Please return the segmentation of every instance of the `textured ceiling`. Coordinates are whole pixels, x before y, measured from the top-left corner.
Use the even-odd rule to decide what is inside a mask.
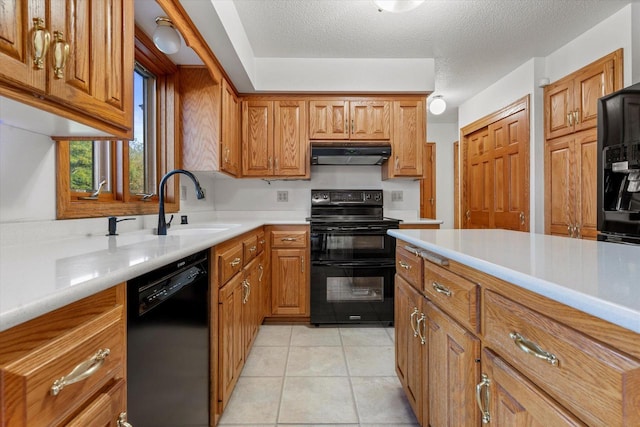
[[[631,2],[629,1],[603,0],[427,0],[415,10],[399,14],[378,11],[371,0],[215,0],[220,1],[233,1],[255,57],[306,58],[435,58],[435,94],[443,94],[455,112],[455,107],[531,58],[546,56]],[[141,0],[135,0],[137,10]],[[181,0],[185,4],[193,0]]]

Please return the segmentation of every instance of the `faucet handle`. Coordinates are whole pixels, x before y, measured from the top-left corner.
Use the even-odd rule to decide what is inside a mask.
[[[171,214],[170,218],[166,225],[167,228],[170,228],[171,226],[171,224],[174,218],[174,216],[175,215]]]

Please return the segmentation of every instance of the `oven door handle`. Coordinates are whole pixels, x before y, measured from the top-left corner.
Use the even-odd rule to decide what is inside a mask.
[[[394,260],[386,261],[388,260],[379,260],[381,261],[361,262],[350,262],[328,261],[315,261],[311,264],[314,266],[329,267],[339,267],[358,268],[387,267],[395,267],[395,263]]]

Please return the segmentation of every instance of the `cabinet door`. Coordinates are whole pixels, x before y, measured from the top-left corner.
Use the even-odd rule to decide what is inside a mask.
[[[577,237],[591,239],[596,239],[597,235],[597,132],[595,128],[582,132],[576,133],[574,141],[574,156],[576,160],[576,166],[574,172],[574,190],[571,192],[576,195],[574,224],[576,228],[573,236]]]
[[[242,176],[268,176],[273,175],[273,163],[274,159],[273,146],[273,101],[245,101],[242,106],[243,110],[242,127],[243,125],[242,148]]]
[[[219,326],[218,340],[219,344],[219,361],[218,365],[219,373],[219,388],[218,392],[220,405],[219,413],[225,408],[242,369],[244,363],[243,326],[242,312],[243,308],[243,274],[236,274],[219,292],[218,318]]]
[[[45,54],[45,48],[49,48],[45,38],[45,33],[50,35],[50,22],[46,21],[45,0],[10,0],[2,2],[0,9],[0,79],[7,82],[42,92],[46,91],[46,78],[50,62],[49,56]],[[34,63],[37,55],[41,60]],[[35,19],[42,19],[38,23],[34,22]],[[37,27],[41,29],[36,34]]]
[[[468,154],[469,169],[466,173],[464,185],[467,186],[465,206],[466,208],[464,222],[464,228],[489,228],[491,219],[493,189],[489,134],[488,129],[482,129],[469,136],[468,149]]]
[[[418,332],[418,327],[422,327],[423,322],[418,325],[418,319],[424,315],[422,308],[423,297],[406,281],[397,274],[395,280],[394,309],[396,372],[415,415],[422,425],[422,418],[425,402],[423,396],[428,396],[428,385],[426,381],[427,369],[425,364],[423,369],[423,352],[427,351],[426,342]]]
[[[433,427],[452,426],[478,426],[480,413],[475,399],[476,391],[475,386],[479,381],[480,374],[479,369],[480,341],[432,304],[427,301],[428,357],[429,375],[428,379],[429,399],[429,425]]]
[[[244,273],[243,288],[243,316],[243,339],[245,360],[258,332],[258,311],[260,302],[259,283],[259,279],[260,273],[258,261],[254,259],[245,269]]]
[[[581,426],[585,425],[539,389],[523,376],[490,350],[484,349],[482,353],[482,369],[486,377],[479,389],[479,398],[484,406],[483,410],[489,418],[491,426],[518,427],[543,426]],[[485,396],[489,396],[488,403]]]
[[[597,62],[588,67],[582,72],[576,76],[573,83],[574,87],[574,130],[578,131],[597,127],[597,106],[599,98],[614,91],[614,58],[609,59]]]
[[[348,101],[309,101],[309,138],[323,140],[340,140],[349,138],[348,115]]]
[[[307,316],[309,303],[309,287],[308,274],[307,249],[273,249],[271,262],[272,274],[272,315],[284,315]]]
[[[241,106],[240,102],[233,89],[225,79],[222,83],[222,123],[221,128],[220,151],[221,159],[220,166],[220,170],[229,174],[238,177],[240,170],[239,164],[240,154],[240,128]]]
[[[568,135],[546,143],[545,152],[545,225],[547,234],[566,236],[571,236],[573,232],[573,207],[575,203],[575,195],[572,189],[572,159],[573,135]]]
[[[350,101],[350,139],[363,140],[386,140],[390,139],[390,119],[391,101]]]
[[[49,75],[49,91],[51,95],[74,107],[103,120],[127,128],[132,127],[133,95],[134,38],[133,2],[122,0],[88,2],[79,0],[51,0],[51,44],[49,56],[56,58],[56,50],[66,43],[69,47],[68,57],[63,67],[55,68]]]
[[[308,141],[306,137],[305,127],[306,119],[306,110],[304,101],[276,101],[274,104],[274,146],[273,150],[274,164],[273,175],[286,177],[293,176],[306,176],[308,173]]]
[[[422,152],[426,137],[424,103],[423,101],[395,101],[393,104],[393,137],[391,142],[392,146],[392,157],[387,163],[386,175],[390,178],[397,177],[413,177],[422,178],[423,173],[422,160]]]
[[[544,110],[545,117],[544,121],[545,125],[545,135],[546,139],[555,138],[573,132],[573,120],[574,102],[573,97],[574,85],[573,80],[567,80],[565,79],[544,88],[545,106]]]
[[[529,192],[527,192],[529,176],[528,160],[529,156],[529,146],[528,141],[529,129],[524,110],[489,125],[489,139],[493,145],[493,153],[491,157],[493,176],[493,203],[494,227],[498,228],[525,231],[529,231]]]

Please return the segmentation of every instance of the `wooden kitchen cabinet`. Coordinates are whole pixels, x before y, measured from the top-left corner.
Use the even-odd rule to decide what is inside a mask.
[[[245,357],[243,334],[243,309],[245,293],[244,278],[243,274],[237,274],[220,289],[218,301],[218,377],[218,413],[222,413],[227,404],[244,365]]]
[[[271,260],[271,317],[309,317],[310,282],[309,243],[309,226],[268,226]]]
[[[309,100],[309,138],[313,140],[390,140],[391,118],[391,102],[384,100]]]
[[[595,128],[597,123],[597,102],[599,98],[620,89],[622,84],[622,48],[553,83],[544,88],[544,110],[545,136],[547,140],[583,130]]]
[[[597,135],[596,128],[564,136],[548,141],[545,145],[545,232],[549,234],[579,238],[596,239],[597,233]]]
[[[479,381],[480,375],[480,340],[439,309],[431,302],[426,302],[428,340],[428,373],[428,388],[430,392],[428,398],[429,412],[428,425],[434,427],[454,425],[459,426],[477,426],[479,419],[479,410],[475,401],[476,385]]]
[[[241,114],[241,103],[233,88],[229,84],[225,78],[222,82],[222,118],[221,127],[220,150],[222,159],[220,163],[220,170],[232,176],[239,177],[241,172],[240,161],[240,156]]]
[[[490,425],[500,427],[559,426],[586,426],[582,422],[552,399],[492,351],[485,348],[482,352],[481,360],[483,375],[479,387],[478,396],[484,408],[480,411]]]
[[[3,12],[0,16],[2,32],[0,47],[0,94],[124,138],[132,137],[133,113],[134,28],[133,3],[123,0],[86,2],[74,0],[30,0],[25,3],[13,1],[3,3]]]
[[[0,425],[8,427],[32,427],[56,425],[95,425],[94,416],[100,417],[103,421],[100,425],[115,426],[121,413],[126,413],[126,402],[124,398],[126,358],[125,284],[121,284],[4,331],[0,333],[0,372],[1,418]],[[88,372],[93,366],[93,373],[76,382],[72,382],[75,373]],[[91,420],[91,423],[84,424],[84,420]]]
[[[426,115],[424,107],[424,100],[410,100],[406,101],[393,101],[393,128],[391,141],[392,153],[391,157],[382,167],[382,173],[383,179],[404,177],[423,178],[423,146],[426,141]]]
[[[308,178],[310,173],[309,156],[309,147],[306,129],[306,109],[305,102],[300,100],[262,100],[250,99],[242,102],[242,176],[249,177],[278,178]]]
[[[545,134],[545,233],[576,238],[596,239],[597,233],[597,99],[622,88],[622,50],[618,50],[544,88]]]
[[[426,316],[423,309],[423,305],[426,301],[416,288],[401,276],[397,274],[395,278],[394,311],[395,341],[395,370],[405,392],[407,398],[420,424],[428,420],[428,386],[427,367],[424,363],[425,354],[428,350],[426,339]],[[427,418],[423,418],[425,414]]]

